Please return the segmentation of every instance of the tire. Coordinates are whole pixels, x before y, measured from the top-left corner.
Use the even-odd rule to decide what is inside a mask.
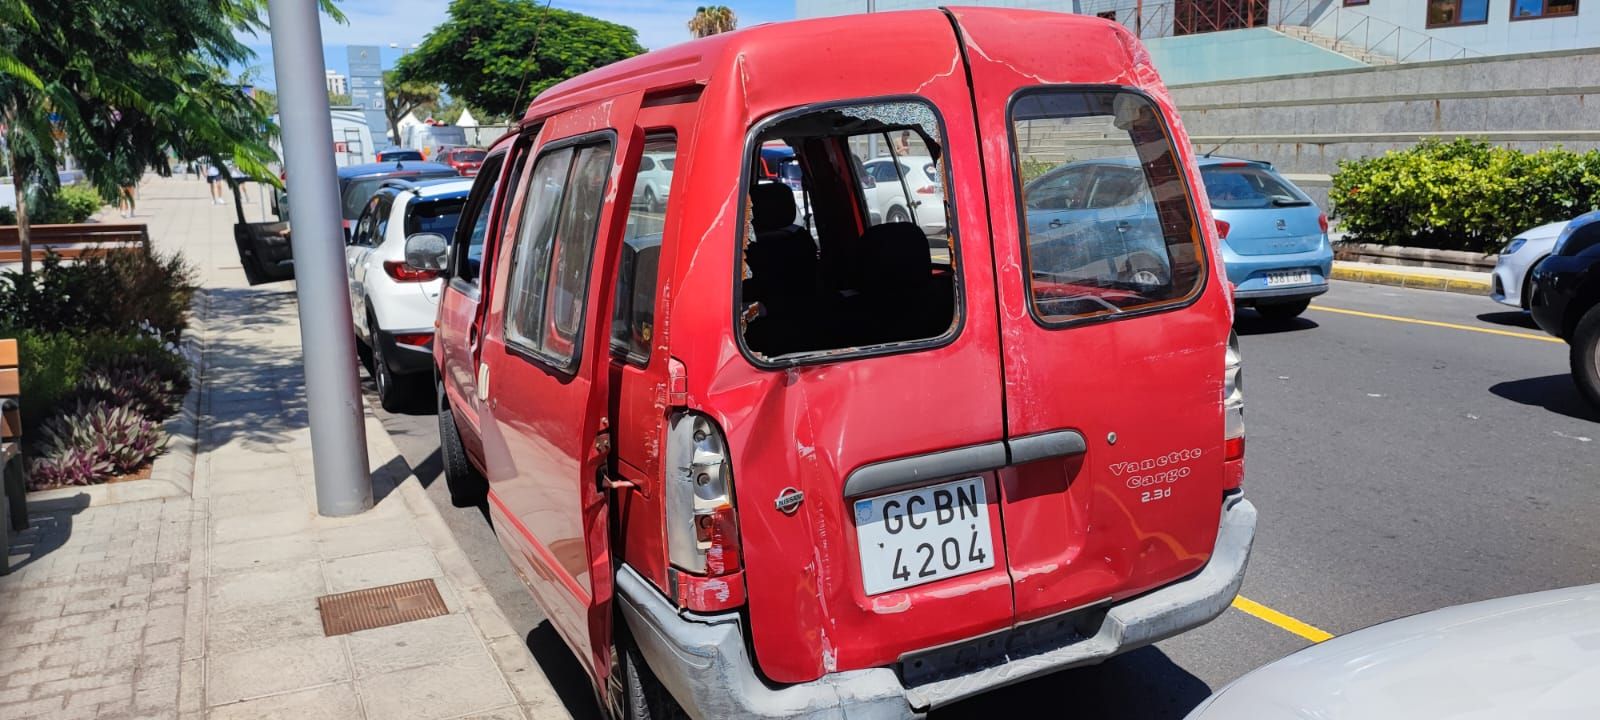
[[[408,399],[402,382],[394,375],[387,362],[383,348],[383,343],[378,336],[378,327],[375,317],[369,315],[368,325],[373,341],[370,346],[371,358],[371,370],[380,404],[385,411],[393,413],[399,412],[406,406]]]
[[[1533,286],[1532,278],[1533,270],[1544,258],[1542,257],[1531,264],[1523,280],[1520,290],[1520,302],[1521,308],[1525,311],[1531,310],[1531,294]]]
[[[476,507],[483,509],[487,502],[488,485],[486,480],[470,462],[442,386],[438,386],[438,418],[441,450],[445,478],[453,506],[460,508]]]
[[[687,720],[688,715],[654,675],[636,648],[624,638],[622,643],[623,705],[623,717],[627,720]]]
[[[891,208],[887,213],[885,222],[889,223],[906,222],[910,222],[910,217],[905,209],[896,206]]]
[[[1169,282],[1167,275],[1167,269],[1160,260],[1149,254],[1140,253],[1132,256],[1127,260],[1119,279],[1122,282],[1150,286],[1161,286]]]
[[[1290,321],[1302,314],[1309,306],[1310,300],[1306,299],[1283,303],[1259,304],[1255,306],[1256,311],[1266,320],[1280,323]]]
[[[644,207],[647,212],[656,213],[661,211],[658,200],[652,188],[647,187],[644,192],[643,201]]]
[[[1600,409],[1600,304],[1588,309],[1579,321],[1570,339],[1570,361],[1573,378],[1584,397],[1593,407]]]

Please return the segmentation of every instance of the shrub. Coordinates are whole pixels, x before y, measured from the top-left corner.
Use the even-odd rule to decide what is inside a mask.
[[[66,185],[51,193],[38,193],[28,209],[30,222],[40,224],[63,224],[84,222],[96,213],[105,204],[98,192],[86,185]]]
[[[47,418],[78,399],[75,394],[88,377],[101,373],[114,376],[125,372],[154,375],[163,387],[170,387],[174,396],[170,402],[177,403],[190,387],[187,361],[156,338],[148,336],[104,334],[78,335],[71,333],[0,329],[0,337],[18,338],[24,436],[31,437]]]
[[[180,254],[146,256],[142,253],[116,252],[65,265],[55,255],[48,256],[32,276],[9,270],[0,276],[0,327],[26,327],[46,331],[131,333],[153,331],[166,341],[177,341],[187,326],[187,308],[195,290],[193,269]]]
[[[48,421],[41,432],[42,439],[30,464],[30,482],[36,488],[64,485],[84,485],[105,481],[114,475],[133,472],[153,460],[165,448],[165,439],[156,423],[142,415],[132,407],[115,407],[105,403],[85,403]]]
[[[1392,151],[1379,157],[1340,161],[1330,194],[1331,211],[1351,241],[1483,252],[1497,251],[1505,239],[1537,225],[1571,218],[1600,206],[1600,150],[1580,154],[1557,148],[1529,154],[1463,137],[1448,143],[1426,141],[1405,151]]]
[[[151,367],[132,366],[114,369],[100,368],[90,371],[61,401],[61,407],[69,408],[84,404],[103,404],[119,408],[129,407],[151,421],[162,421],[176,413],[181,405],[182,397],[175,383],[164,378]]]
[[[0,225],[16,225],[17,223],[15,212],[12,208],[5,206],[0,206]]]

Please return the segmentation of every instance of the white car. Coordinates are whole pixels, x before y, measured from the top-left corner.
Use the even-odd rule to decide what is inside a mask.
[[[431,381],[432,357],[432,347],[439,296],[443,282],[440,272],[410,268],[405,261],[405,238],[420,233],[436,233],[450,240],[473,181],[455,178],[426,181],[387,180],[364,205],[350,235],[346,250],[349,294],[358,346],[370,360],[370,367],[382,406],[393,412],[430,393]]]
[[[878,214],[883,222],[911,222],[914,207],[916,223],[929,235],[943,233],[947,223],[943,193],[939,177],[939,169],[931,157],[924,155],[900,155],[900,173],[896,172],[894,158],[885,156],[863,162],[864,173],[874,181],[874,186],[863,189],[870,211]],[[903,175],[904,185],[900,184]]]
[[[665,212],[674,168],[675,152],[658,153],[646,151],[641,157],[639,169],[633,192],[633,205],[653,213]]]
[[[1524,310],[1528,309],[1531,290],[1529,281],[1533,267],[1551,252],[1559,235],[1570,221],[1561,221],[1540,226],[1524,232],[1513,238],[1500,253],[1492,277],[1491,299]]]

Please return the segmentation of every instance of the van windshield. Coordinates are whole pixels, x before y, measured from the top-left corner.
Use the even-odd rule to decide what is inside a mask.
[[[1022,205],[1022,231],[1033,313],[1044,323],[1060,323],[1184,302],[1198,291],[1204,272],[1203,238],[1194,219],[1187,185],[1157,107],[1144,95],[1122,91],[1049,91],[1026,93],[1012,102],[1012,134]]]

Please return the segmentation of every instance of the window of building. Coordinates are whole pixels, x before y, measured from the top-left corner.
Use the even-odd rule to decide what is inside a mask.
[[[757,362],[792,363],[901,351],[920,342],[929,347],[952,338],[959,323],[960,276],[950,260],[955,241],[941,122],[933,108],[922,102],[893,101],[822,107],[785,116],[760,128],[748,150],[752,171],[737,303],[744,347]]]
[[[1552,17],[1572,16],[1578,14],[1578,0],[1511,0],[1511,20],[1522,20]]]
[[[1347,7],[1360,6],[1365,6],[1370,4],[1370,0],[1343,0],[1343,5]]]
[[[577,357],[578,338],[585,308],[590,266],[612,154],[610,143],[556,149],[539,156],[530,177],[528,195],[512,260],[506,326],[508,343],[541,357],[559,369],[570,369]]]
[[[1188,187],[1157,107],[1143,95],[1122,91],[1048,91],[1023,94],[1011,107],[1012,137],[1023,204],[1022,225],[1031,307],[1039,321],[1053,325],[1180,304],[1197,294],[1204,276],[1203,238],[1195,222]]]
[[[1487,22],[1489,0],[1428,0],[1426,24],[1428,28],[1481,24]]]
[[[665,207],[672,181],[672,171],[678,143],[672,134],[647,136],[633,190],[634,204],[625,227],[623,243],[619,256],[619,268],[612,322],[611,347],[614,353],[637,365],[644,366],[648,361],[654,326],[654,308],[658,276],[660,248],[665,224]],[[661,212],[652,206],[660,202]],[[653,202],[646,198],[660,198]]]

